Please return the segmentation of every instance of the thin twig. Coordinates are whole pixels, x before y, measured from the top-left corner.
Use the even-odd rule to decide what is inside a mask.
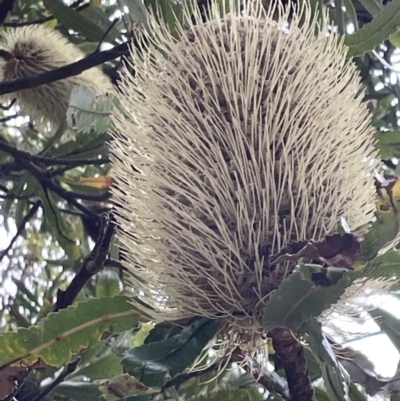
[[[47,188],[43,187],[43,189],[44,195],[50,208],[55,220],[55,224],[58,232],[62,237],[70,243],[74,245],[75,241],[67,236],[63,231],[61,227],[57,212],[51,199],[50,196],[49,192]]]
[[[8,253],[11,249],[18,237],[22,234],[24,230],[26,225],[29,221],[36,213],[40,206],[41,206],[42,202],[43,201],[39,200],[35,202],[35,203],[27,214],[23,219],[21,223],[18,227],[17,231],[13,238],[11,239],[10,243],[7,248],[3,251],[1,252],[0,257],[0,262]]]
[[[113,267],[118,269],[121,271],[128,271],[128,270],[120,261],[110,258],[108,258],[105,262],[105,267]]]
[[[112,30],[119,20],[119,18],[115,18],[111,23],[105,32],[98,45],[95,51],[95,52],[99,52],[101,48],[101,46],[111,30]]]
[[[16,98],[12,99],[12,100],[9,105],[5,106],[1,104],[0,105],[0,109],[6,111],[10,110],[14,105],[16,102]]]
[[[81,268],[65,291],[61,290],[58,290],[56,303],[54,307],[54,312],[67,307],[72,304],[82,289],[90,279],[90,278],[103,269],[106,260],[108,256],[110,247],[114,234],[114,221],[112,217],[107,214],[103,214],[101,217],[101,223],[100,233],[94,248],[91,252],[85,259]]]
[[[78,61],[59,68],[36,75],[17,79],[0,83],[0,95],[11,93],[19,90],[32,88],[57,81],[80,74],[84,71],[124,55],[128,53],[129,47],[126,42],[108,50],[100,52],[95,52]]]

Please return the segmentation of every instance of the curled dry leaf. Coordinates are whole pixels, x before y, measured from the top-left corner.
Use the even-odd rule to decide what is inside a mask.
[[[358,238],[352,234],[334,234],[325,237],[324,241],[301,241],[292,243],[282,249],[280,253],[271,259],[271,265],[275,265],[287,261],[297,262],[301,259],[307,259],[336,267],[344,267],[348,269],[352,269],[352,265],[359,255],[360,249],[360,242]]]

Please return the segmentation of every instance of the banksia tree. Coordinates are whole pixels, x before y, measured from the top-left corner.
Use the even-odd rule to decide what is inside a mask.
[[[223,14],[215,6],[210,12],[210,22],[198,25],[177,26],[178,39],[164,26],[152,22],[152,36],[146,36],[148,46],[144,52],[131,49],[136,76],[127,73],[122,84],[123,92],[119,97],[125,113],[115,112],[115,130],[113,143],[115,178],[114,196],[119,226],[118,238],[126,249],[126,264],[134,273],[132,283],[152,309],[150,313],[164,319],[198,315],[214,318],[226,318],[232,335],[238,334],[242,342],[261,330],[261,317],[267,298],[295,268],[296,263],[269,264],[270,259],[290,243],[307,240],[319,241],[336,232],[343,217],[354,230],[370,221],[374,210],[373,165],[363,160],[375,154],[367,107],[363,103],[355,66],[346,60],[347,49],[337,34],[330,32],[327,21],[319,23],[307,8],[291,15],[289,28],[287,13],[279,11],[278,21],[273,20],[277,10]]]
[[[54,70],[76,61],[84,57],[84,53],[76,46],[68,41],[63,35],[56,31],[42,25],[33,25],[4,31],[0,43],[0,80],[10,80],[27,77]],[[51,83],[28,89],[20,90],[4,97],[3,100],[17,98],[17,104],[21,107],[22,111],[31,117],[33,121],[56,126],[64,120],[73,86],[84,85],[101,92],[113,91],[112,84],[106,75],[98,68],[92,68],[81,73],[81,74]]]

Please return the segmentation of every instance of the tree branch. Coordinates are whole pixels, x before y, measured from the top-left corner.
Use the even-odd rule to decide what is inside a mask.
[[[80,60],[62,67],[33,76],[21,78],[14,80],[0,83],[0,95],[6,94],[18,91],[36,87],[40,85],[47,84],[80,74],[84,71],[124,55],[128,53],[129,49],[128,43],[125,42],[109,50],[99,52],[95,52]]]
[[[314,392],[309,374],[306,358],[303,346],[289,329],[279,328],[272,329],[268,335],[273,339],[273,347],[280,358],[285,372],[289,388],[290,396],[290,401],[315,401]]]
[[[4,139],[5,138],[0,137],[0,150],[9,153],[12,157],[18,161],[18,159],[22,159],[33,162],[43,164],[47,166],[68,166],[72,168],[77,166],[86,165],[100,165],[109,163],[110,161],[108,157],[99,159],[100,158],[82,159],[72,159],[58,158],[48,157],[37,155],[33,155],[27,152],[20,150],[16,148]],[[14,118],[17,116],[11,116]]]
[[[43,201],[39,200],[35,202],[35,203],[32,207],[28,213],[23,219],[21,223],[18,228],[16,233],[5,250],[1,252],[0,257],[0,262],[8,253],[17,239],[22,233],[24,230],[26,225],[29,221],[36,213],[40,206],[41,206],[42,202]]]
[[[64,381],[67,376],[75,371],[81,359],[81,357],[77,357],[76,359],[68,363],[64,370],[47,386],[31,401],[40,401],[44,399],[50,392],[54,390],[54,388]],[[20,401],[24,401],[23,397]]]
[[[113,217],[107,214],[103,214],[101,217],[101,223],[100,234],[92,251],[85,259],[82,266],[65,291],[59,290],[58,289],[57,300],[53,310],[56,311],[65,308],[73,303],[79,293],[92,276],[102,270],[104,266],[109,253],[109,249],[114,235],[114,222]]]
[[[55,159],[39,156],[32,155],[26,152],[17,149],[4,140],[0,138],[0,149],[10,154],[14,159],[18,163],[37,179],[44,188],[54,192],[69,203],[74,206],[79,210],[88,215],[93,217],[97,217],[99,216],[76,200],[78,199],[97,202],[108,200],[109,196],[108,190],[99,195],[95,194],[88,194],[72,191],[68,191],[50,177],[48,172],[38,167],[35,163],[36,162],[43,164],[55,162]]]

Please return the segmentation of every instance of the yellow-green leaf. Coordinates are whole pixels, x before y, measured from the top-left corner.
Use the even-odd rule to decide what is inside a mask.
[[[104,332],[116,333],[136,327],[141,318],[131,305],[127,297],[118,296],[111,298],[106,297],[92,299],[78,303],[56,313],[51,313],[37,325],[20,329],[16,332],[9,332],[0,336],[0,365],[11,362],[31,364],[41,357],[48,365],[60,366],[70,360],[71,354],[79,351],[100,340]]]

